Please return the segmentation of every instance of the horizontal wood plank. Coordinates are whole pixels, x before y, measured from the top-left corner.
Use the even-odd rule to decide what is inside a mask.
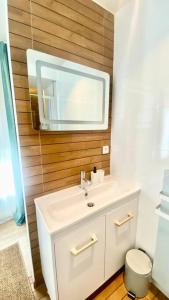
[[[43,164],[43,174],[47,174],[53,172],[57,172],[57,171],[69,169],[94,163],[99,162],[108,161],[109,163],[110,157],[109,153],[108,155],[104,155],[92,156],[82,158],[60,162],[47,164]],[[24,176],[25,178],[30,177],[37,175],[42,174],[42,167],[41,165],[35,166],[33,166],[24,168]]]
[[[82,166],[77,166],[79,167],[76,167],[64,170],[57,171],[48,173],[43,176],[44,183],[63,178],[66,178],[77,174],[78,175],[79,175],[82,169]],[[97,168],[105,168],[109,166],[109,161],[99,161],[101,162],[96,162],[94,163]],[[93,168],[93,163],[91,164],[83,165],[83,169],[87,172],[90,172]]]
[[[33,187],[37,185],[43,184],[44,180],[43,181],[43,176],[41,175],[36,175],[32,177],[27,177],[25,181],[25,187],[30,187],[30,190],[33,185]]]
[[[8,16],[10,20],[16,21],[23,24],[28,25],[30,28],[31,24],[31,17],[30,13],[28,13],[23,10],[22,10],[19,8],[14,7],[9,5],[8,8]]]
[[[39,135],[34,135],[28,136],[30,135],[26,136],[26,135],[24,136],[20,136],[20,145],[23,146],[39,145],[40,145]]]
[[[110,140],[102,140],[104,139],[97,141],[84,142],[74,143],[69,143],[69,147],[68,148],[67,144],[56,144],[46,145],[42,145],[42,154],[48,154],[62,152],[72,151],[77,150],[81,150],[101,147],[105,145],[110,145]]]
[[[22,23],[15,21],[9,19],[9,32],[15,34],[26,38],[31,39],[31,27],[28,25],[22,24],[24,23],[20,24]]]
[[[28,146],[26,147],[21,147],[21,156],[23,157],[27,156],[25,157],[29,156],[27,157],[31,156],[32,157],[38,155],[38,156],[42,154],[41,153],[40,146]]]
[[[40,4],[43,6],[51,7],[50,8],[50,9],[82,25],[88,28],[89,28],[103,36],[105,35],[111,40],[113,40],[113,25],[111,29],[106,29],[104,26],[97,23],[93,20],[91,20],[88,18],[82,15],[81,13],[74,10],[62,4],[57,1],[51,0],[33,0],[33,2]]]
[[[16,47],[15,47],[11,46],[10,50],[11,54],[11,60],[18,62],[25,63],[27,62],[26,51],[26,50],[21,49],[17,48],[18,45],[17,45],[15,41],[15,45]]]
[[[21,118],[21,120],[20,124],[18,121],[19,125],[18,127],[19,131],[19,135],[21,136],[28,135],[30,136],[33,135],[37,135],[37,133],[38,131],[34,129],[33,129],[31,120],[30,113],[28,113],[26,117],[23,118],[23,122]],[[26,113],[22,113],[25,115],[26,115]],[[21,112],[19,115],[22,114]]]
[[[70,8],[84,16],[97,23],[103,26],[109,30],[113,30],[113,22],[101,15],[96,12],[98,11],[95,11],[87,7],[85,2],[81,3],[75,0],[71,0],[67,1],[63,0],[58,0],[59,3],[61,3],[66,6]]]
[[[17,115],[18,124],[32,124],[31,113],[27,112],[29,113],[18,112]],[[20,127],[19,129],[19,135],[20,133]],[[37,130],[36,133],[37,135]],[[26,135],[25,133],[24,135]]]
[[[23,157],[22,160],[22,166],[26,168],[27,167],[37,166],[41,164],[41,158],[40,154],[39,156],[35,155],[37,156],[29,157]]]
[[[10,5],[11,6],[17,8],[26,12],[30,12],[30,0],[16,0],[18,1],[14,0],[8,0],[8,10]]]
[[[42,41],[40,42],[34,41],[33,44],[34,50],[40,51],[49,54],[56,56],[78,63],[83,64],[90,67],[106,72],[112,75],[112,69],[113,65],[110,67],[101,64],[95,61],[90,60],[83,57],[81,57],[73,53],[66,51],[66,49],[58,49],[56,44],[56,49],[55,46],[50,46],[52,45],[42,43]]]
[[[28,177],[39,175],[43,173],[42,166],[40,163],[39,165],[37,165],[29,167],[23,168],[23,174],[25,179]]]
[[[15,87],[15,91],[14,89],[15,94],[15,98],[16,100],[20,100],[25,101],[30,99],[29,95],[29,91],[28,89],[20,88]]]
[[[102,64],[111,68],[112,68],[112,60],[104,56],[85,48],[81,47],[78,45],[76,45],[71,42],[55,36],[56,35],[51,34],[41,30],[34,28],[33,29],[33,40],[48,45],[53,46],[57,48],[62,50],[66,49],[67,51],[68,52],[73,53],[73,54],[78,56],[92,61],[97,63]]]
[[[13,74],[22,75],[26,75],[27,77],[27,65],[28,64],[15,61],[12,61],[12,66]]]
[[[14,87],[24,88],[28,89],[29,85],[28,84],[28,80],[27,76],[13,74]]]
[[[60,26],[64,29],[65,28],[69,30],[74,33],[75,33],[92,41],[98,44],[104,46],[107,50],[107,48],[113,51],[113,41],[107,39],[106,35],[103,36],[92,30],[92,28],[88,28],[78,23],[78,24],[74,21],[68,18],[53,11],[47,6],[43,6],[36,3],[32,3],[32,7],[33,15],[38,16],[42,18]]]
[[[25,193],[26,197],[28,197],[33,196],[34,198],[38,195],[43,195],[44,189],[44,188],[43,184],[41,184],[37,185],[31,186],[31,189],[30,186],[26,186],[25,184]]]
[[[98,148],[91,149],[79,150],[79,149],[77,150],[64,152],[56,153],[48,155],[49,154],[43,155],[42,156],[42,161],[44,165],[47,164],[52,164],[62,162],[64,162],[76,159],[88,157],[97,156],[102,154],[102,150],[99,146]]]
[[[102,7],[93,1],[89,0],[85,0],[85,4],[87,7],[95,12],[96,12],[102,16],[106,19],[107,19],[114,24],[114,18],[113,14],[106,10]],[[84,4],[84,0],[76,0],[79,2],[83,4]]]
[[[72,143],[92,141],[98,141],[104,139],[110,139],[110,133],[106,133],[102,132],[98,133],[92,132],[94,133],[87,132],[89,133],[79,133],[73,134],[75,133],[63,134],[62,136],[61,132],[59,135],[42,135],[41,133],[41,143],[42,145],[46,145],[62,143]]]
[[[30,101],[28,101],[16,100],[16,108],[18,113],[29,113],[31,112],[31,108]],[[20,78],[18,79],[17,78],[15,82],[15,78],[14,80],[15,84],[21,85],[23,84],[22,83],[22,79],[21,81]],[[19,82],[19,80],[20,80],[21,84],[19,83],[20,84],[16,83]]]
[[[66,29],[51,22],[47,21],[42,18],[33,15],[32,18],[32,27],[40,30],[44,32],[51,33],[57,37],[69,42],[73,43],[73,44],[84,48],[90,50],[94,52],[102,55],[105,57],[112,59],[113,57],[113,51],[105,48],[104,46],[98,45],[98,43],[92,41],[86,38],[85,38],[78,34],[74,33],[72,33],[72,31]],[[85,54],[85,51],[81,52],[83,53],[84,52]],[[60,40],[60,39],[58,41],[62,42]],[[72,53],[71,49],[70,52]],[[79,47],[77,48],[80,49]]]
[[[68,177],[64,178],[63,178],[60,180],[58,180],[47,182],[44,184],[44,192],[49,193],[47,192],[52,192],[57,191],[66,187],[69,187],[80,183],[80,174],[79,174]],[[109,168],[105,168],[105,172],[106,176],[110,172]],[[87,174],[86,174],[89,178],[90,172],[92,169],[93,168],[89,168],[89,170]]]
[[[29,38],[18,35],[20,34],[11,33],[9,34],[11,50],[12,55],[12,59],[17,61],[19,55],[18,53],[16,57],[16,49],[23,50],[31,49],[32,47],[32,40]],[[26,51],[24,52],[22,50],[22,57],[23,59],[23,54],[24,54],[24,58],[23,62],[26,62]],[[13,48],[15,48],[15,52],[13,52]]]

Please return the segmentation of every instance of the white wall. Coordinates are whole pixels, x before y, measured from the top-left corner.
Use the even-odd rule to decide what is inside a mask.
[[[157,223],[157,218],[154,214],[155,207],[159,201],[159,195],[162,185],[163,170],[169,167],[169,0],[129,0],[131,1],[115,15],[115,55],[114,78],[114,97],[112,129],[112,146],[111,169],[112,173],[124,180],[137,182],[141,185],[142,191],[140,200],[138,230],[137,237],[137,245],[145,249],[152,256],[154,252]]]
[[[109,11],[114,14],[115,13],[124,5],[129,1],[131,0],[92,0],[101,6],[105,9]]]
[[[8,29],[7,22],[7,1],[5,0],[0,0],[0,10],[1,14],[0,19],[0,41],[2,41],[7,42],[8,38],[8,34],[7,29]]]

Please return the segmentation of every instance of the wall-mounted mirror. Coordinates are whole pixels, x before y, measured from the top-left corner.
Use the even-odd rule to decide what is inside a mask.
[[[92,68],[43,53],[29,49],[27,52],[27,58],[29,82],[29,89],[31,100],[33,126],[35,129],[48,130],[101,130],[107,129],[108,125],[109,95],[109,89],[110,81],[109,74]]]

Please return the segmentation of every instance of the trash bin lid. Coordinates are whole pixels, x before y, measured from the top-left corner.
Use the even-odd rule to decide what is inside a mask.
[[[146,275],[150,273],[152,269],[152,263],[150,259],[147,254],[144,253],[144,252],[137,249],[131,249],[133,250],[129,250],[126,255],[126,262],[129,267],[136,273],[142,275]]]

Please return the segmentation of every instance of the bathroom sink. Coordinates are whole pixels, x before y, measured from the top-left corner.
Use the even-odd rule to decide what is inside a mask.
[[[67,197],[57,202],[53,203],[50,204],[48,208],[48,213],[52,219],[53,219],[58,222],[64,222],[70,220],[72,220],[74,217],[82,215],[88,213],[89,210],[93,210],[97,209],[108,201],[110,201],[110,199],[112,195],[112,193],[117,195],[118,190],[121,191],[118,188],[118,185],[116,181],[108,183],[101,184],[97,186],[92,186],[88,187],[88,196],[85,196],[85,191],[83,190],[79,187],[79,193]],[[91,205],[88,203],[93,203],[93,205],[89,206]]]
[[[64,222],[64,221],[72,218],[73,216],[81,213],[81,210],[87,209],[86,201],[85,197],[81,192],[81,194],[69,197],[68,197],[57,203],[52,203],[48,208],[48,214],[58,222]]]
[[[95,213],[100,210],[112,204],[121,199],[132,192],[137,192],[140,190],[137,188],[130,187],[120,183],[111,176],[106,176],[105,180],[102,184],[96,185],[97,186],[92,185],[88,187],[88,197],[85,196],[85,191],[78,186],[73,187],[66,189],[35,199],[36,209],[42,213],[40,215],[45,219],[48,229],[51,233],[64,228],[79,221],[80,220]]]

